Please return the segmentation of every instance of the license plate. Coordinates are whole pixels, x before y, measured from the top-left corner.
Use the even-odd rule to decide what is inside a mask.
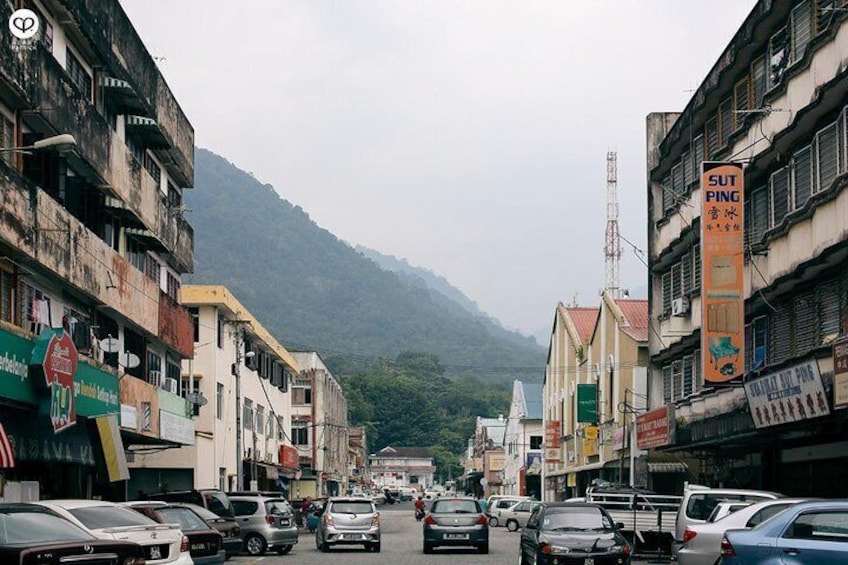
[[[153,560],[162,559],[161,547],[157,546],[151,546],[150,551],[150,559]]]
[[[206,549],[206,545],[203,543],[196,543],[191,545],[191,549],[194,550],[202,550]]]
[[[365,536],[360,534],[342,534],[338,537],[343,540],[360,540],[365,538]]]
[[[448,533],[450,534],[445,534],[445,539],[458,540],[465,540],[469,539],[469,535],[467,534],[452,534]]]
[[[584,565],[594,565],[594,559],[592,558],[586,558],[584,561]]]

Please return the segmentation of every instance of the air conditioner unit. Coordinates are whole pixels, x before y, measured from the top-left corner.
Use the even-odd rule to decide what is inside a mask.
[[[690,308],[689,299],[686,297],[682,297],[672,300],[672,316],[683,316],[689,313]]]
[[[163,389],[174,394],[178,394],[178,383],[176,379],[170,378],[164,378],[164,384]]]
[[[162,377],[161,372],[162,371],[152,370],[148,372],[148,382],[153,385],[157,387],[161,386],[161,381]]]

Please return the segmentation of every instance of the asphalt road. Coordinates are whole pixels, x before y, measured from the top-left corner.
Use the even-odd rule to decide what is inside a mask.
[[[290,554],[283,556],[272,554],[257,558],[245,556],[233,557],[227,565],[251,565],[255,564],[270,565],[284,564],[297,565],[440,565],[513,565],[517,563],[519,534],[509,532],[503,527],[490,529],[490,554],[482,555],[471,549],[436,549],[434,554],[423,555],[421,524],[415,521],[412,503],[407,502],[402,504],[378,506],[382,516],[382,546],[380,554],[368,553],[357,545],[346,548],[334,548],[329,554],[321,553],[316,549],[314,535],[302,529],[299,541]],[[634,563],[647,563],[647,561],[634,561]]]

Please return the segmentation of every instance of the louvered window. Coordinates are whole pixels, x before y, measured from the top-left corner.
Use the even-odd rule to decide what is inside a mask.
[[[693,164],[695,177],[700,183],[700,179],[702,164],[705,159],[705,154],[704,135],[700,134],[692,141]]]
[[[777,364],[782,362],[791,356],[792,348],[792,311],[783,303],[772,316],[772,323],[769,334],[769,364]]]
[[[704,158],[709,160],[714,159],[718,151],[719,147],[718,116],[714,115],[705,124],[706,149]]]
[[[682,256],[680,264],[681,265],[682,289],[683,295],[689,295],[692,291],[692,260],[688,252]]]
[[[7,322],[13,322],[14,313],[13,301],[14,275],[4,270],[0,270],[0,319]]]
[[[817,304],[819,311],[819,321],[821,337],[829,336],[834,334],[838,334],[840,329],[840,302],[839,281],[831,281],[821,285],[818,290]]]
[[[666,212],[674,208],[674,197],[672,188],[671,183],[671,176],[666,176],[662,181],[661,185],[662,193],[663,211]]]
[[[817,0],[816,5],[816,34],[821,33],[827,29],[838,12],[833,10],[843,3],[843,0]]]
[[[791,40],[792,54],[791,62],[794,63],[802,59],[812,36],[812,12],[810,0],[805,0],[795,7],[791,13],[791,28],[792,36]]]
[[[780,83],[786,68],[789,62],[789,37],[785,26],[771,36],[769,43],[768,66],[769,64],[769,90]]]
[[[663,274],[662,278],[663,298],[662,296],[663,304],[663,314],[666,315],[670,314],[671,310],[672,292],[672,275],[671,271],[668,271]]]
[[[682,163],[679,163],[673,167],[671,173],[672,191],[676,200],[679,202],[681,197],[685,193],[685,189],[683,177],[683,170]]]
[[[702,261],[700,249],[700,245],[694,245],[691,256],[693,262],[692,275],[692,291],[700,295],[701,289],[701,269]]]
[[[667,365],[662,368],[663,384],[663,394],[664,404],[670,404],[672,401],[673,386],[672,385],[672,365]]]
[[[683,357],[682,366],[682,383],[681,398],[686,398],[693,393],[694,367],[694,359],[692,355]]]
[[[682,294],[682,286],[681,267],[680,263],[676,263],[671,267],[672,288],[671,290],[673,299],[679,298]]]
[[[754,319],[751,324],[752,354],[753,362],[751,366],[751,370],[756,370],[766,365],[767,356],[768,332],[768,316],[761,316]]]
[[[818,132],[816,136],[816,155],[818,179],[817,188],[816,192],[830,188],[837,175],[838,165],[838,138],[837,124],[833,123]]]
[[[846,172],[846,163],[848,163],[848,155],[846,155],[846,147],[848,147],[848,129],[846,129],[846,125],[848,122],[848,118],[846,118],[846,114],[848,114],[848,106],[841,112],[837,121],[838,153],[838,174],[842,174]]]
[[[752,369],[753,352],[752,333],[752,324],[745,324],[744,330],[745,356],[744,362],[745,364],[745,371],[751,371]]]
[[[672,400],[676,401],[682,398],[683,382],[683,364],[681,360],[672,361],[672,384],[673,388],[672,393]]]
[[[769,210],[769,193],[766,187],[762,187],[753,190],[751,194],[749,219],[750,221],[750,244],[758,244],[762,239],[765,233],[769,228],[769,221],[770,217]]]
[[[772,216],[772,225],[776,226],[780,225],[787,214],[788,210],[789,186],[789,173],[788,168],[784,167],[775,172],[771,176],[771,194]]]
[[[682,154],[683,176],[684,187],[687,191],[696,178],[694,164],[691,154],[688,151]]]
[[[719,109],[720,121],[720,147],[724,148],[729,145],[731,136],[735,130],[734,125],[734,114],[733,110],[734,104],[732,96],[728,96],[725,100],[721,102]]]
[[[805,293],[804,295],[796,297],[794,301],[795,348],[794,354],[799,355],[807,352],[812,349],[817,345],[816,340],[817,329],[816,316],[816,306],[813,293]]]
[[[813,174],[812,173],[812,149],[810,145],[795,153],[793,160],[793,174],[794,210],[803,208],[811,195]]]
[[[703,389],[703,378],[701,368],[701,354],[700,350],[695,350],[693,357],[694,357],[693,364],[693,392],[697,392]]]
[[[736,83],[734,90],[734,111],[733,119],[734,131],[738,131],[744,125],[746,112],[749,108],[749,84],[748,77]]]
[[[751,66],[751,86],[752,98],[751,105],[754,109],[762,107],[765,93],[768,88],[768,66],[765,55],[755,59]]]

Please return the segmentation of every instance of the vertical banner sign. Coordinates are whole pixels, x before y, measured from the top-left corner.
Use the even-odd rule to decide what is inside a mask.
[[[78,358],[78,353],[74,344],[67,332],[61,329],[47,329],[39,335],[34,345],[31,358],[31,364],[40,367],[43,373],[43,387],[47,389],[50,397],[50,416],[54,433],[58,433],[76,424],[75,391],[74,376],[77,370]]]
[[[593,384],[577,384],[577,415],[578,423],[588,423],[592,424],[597,423],[597,387]]]
[[[558,421],[550,421],[546,423],[545,434],[545,462],[554,463],[560,462],[561,442],[561,422],[557,420]]]
[[[833,343],[833,349],[834,372],[833,383],[833,399],[834,409],[839,409],[848,408],[848,338],[843,337]]]
[[[740,163],[704,162],[702,166],[701,185],[702,204],[701,223],[702,323],[701,327],[702,345],[702,373],[707,383],[722,383],[740,376],[744,371],[744,308],[743,285],[744,247],[744,202],[743,169]]]

